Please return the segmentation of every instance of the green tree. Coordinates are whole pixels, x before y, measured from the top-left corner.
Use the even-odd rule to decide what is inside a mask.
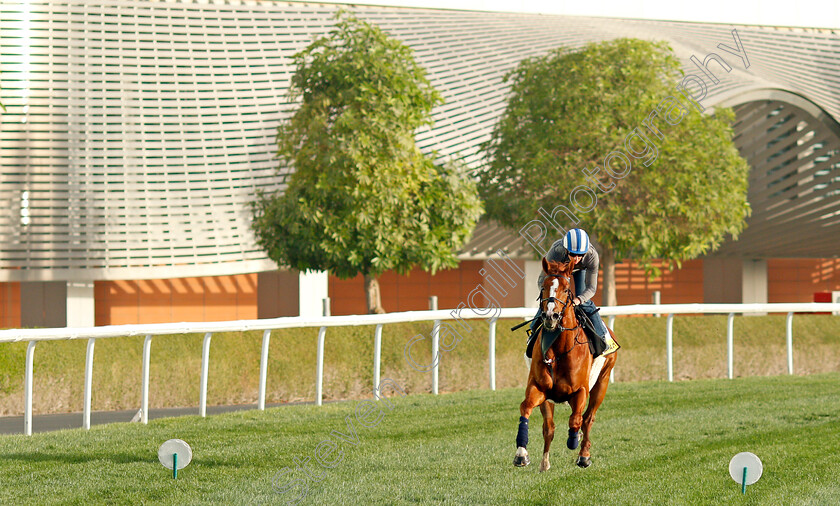
[[[480,175],[479,190],[490,218],[517,231],[543,209],[549,212],[559,205],[566,205],[574,216],[558,215],[562,228],[584,227],[599,244],[604,281],[604,304],[616,304],[614,269],[616,259],[632,258],[643,263],[650,274],[659,274],[652,266],[652,259],[663,258],[669,266],[716,249],[727,234],[738,236],[750,211],[746,198],[749,167],[732,143],[734,113],[729,108],[717,108],[712,115],[700,113],[675,87],[683,73],[668,44],[631,39],[618,39],[586,46],[579,50],[556,49],[541,57],[527,59],[505,77],[511,84],[510,102],[485,147],[487,162]],[[626,156],[632,167],[627,175],[619,156],[603,163],[613,150],[643,154],[643,146],[650,151],[640,157]],[[659,135],[642,125],[653,110],[659,112],[653,121]],[[626,140],[636,128],[649,142],[635,136],[627,147]],[[581,185],[588,185],[594,192],[574,192]],[[555,238],[548,234],[541,247],[547,248]],[[682,119],[672,125],[662,119],[666,116]],[[577,209],[570,200],[572,193],[579,199]]]
[[[470,236],[483,209],[475,185],[457,163],[437,165],[415,147],[415,129],[431,123],[431,110],[443,100],[426,79],[424,69],[415,62],[411,49],[384,33],[382,29],[345,14],[339,14],[335,28],[294,56],[296,68],[289,90],[290,100],[300,102],[296,112],[278,128],[278,158],[294,170],[282,195],[259,194],[254,206],[253,228],[259,243],[276,263],[301,270],[327,270],[343,279],[363,273],[368,311],[383,313],[377,277],[388,269],[403,273],[415,266],[432,271],[457,265],[455,254]]]

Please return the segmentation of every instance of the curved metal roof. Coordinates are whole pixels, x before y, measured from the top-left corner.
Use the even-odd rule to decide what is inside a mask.
[[[284,187],[273,156],[276,125],[293,108],[284,97],[292,71],[290,56],[329,29],[337,6],[299,3],[124,0],[119,2],[35,0],[23,3],[0,3],[0,48],[2,52],[0,99],[9,109],[0,118],[0,197],[7,207],[0,215],[0,280],[155,278],[252,272],[274,266],[256,246],[250,228],[248,203],[256,189],[276,190]],[[705,104],[737,105],[744,132],[765,124],[747,119],[799,97],[799,121],[829,133],[819,153],[835,152],[840,146],[835,126],[840,112],[840,39],[831,31],[737,26],[751,66],[716,48],[721,43],[734,46],[730,25],[377,7],[351,9],[410,45],[447,102],[434,111],[435,125],[416,134],[421,149],[478,162],[478,145],[487,138],[505,103],[506,88],[501,79],[520,59],[558,47],[624,36],[668,40],[689,70],[689,56],[719,52],[734,69],[709,90]],[[816,185],[836,186],[836,161],[830,153],[828,161],[814,155],[819,170],[802,169],[794,178],[815,177],[813,198],[836,200],[835,194]],[[725,247],[737,254],[749,242],[749,254],[768,254],[775,249],[752,239],[748,229],[741,240]],[[768,223],[790,224],[799,221],[802,206],[792,205],[787,216],[767,215]],[[462,257],[484,254],[478,246],[488,227],[483,224]],[[837,243],[827,238],[823,249],[804,249],[825,257]],[[815,205],[805,209],[821,225],[832,221],[817,214]],[[762,191],[761,195],[778,200],[792,196]],[[755,163],[773,179],[772,165]],[[757,220],[760,202],[751,200]]]

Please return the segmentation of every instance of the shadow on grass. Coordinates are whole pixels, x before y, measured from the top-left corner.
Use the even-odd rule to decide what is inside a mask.
[[[109,460],[116,464],[143,463],[158,463],[158,458],[141,458],[136,455],[124,453],[108,455],[87,456],[85,455],[65,453],[40,453],[15,453],[2,455],[4,460],[16,460],[28,462],[57,462],[67,464],[81,464],[98,461]]]
[[[84,464],[99,461],[109,461],[115,464],[130,464],[135,463],[160,464],[157,456],[145,458],[130,453],[118,453],[107,455],[90,456],[66,453],[40,453],[15,453],[2,455],[4,460],[16,460],[30,463],[35,462],[51,462],[65,464]],[[201,458],[190,461],[193,466],[197,464],[211,468],[238,468],[242,466],[242,462],[237,462],[232,460],[213,458]]]

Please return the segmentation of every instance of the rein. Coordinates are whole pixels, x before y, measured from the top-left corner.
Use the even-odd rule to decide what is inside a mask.
[[[574,337],[574,342],[569,349],[558,354],[555,358],[558,358],[566,355],[572,351],[577,345],[584,344],[588,344],[588,339],[584,341],[578,341],[578,333],[576,333]],[[560,311],[561,316],[569,305],[569,304],[573,304],[573,295],[570,289],[566,288],[564,291],[567,295]],[[573,331],[581,328],[579,321],[576,326],[568,328],[562,326],[562,317],[559,329],[561,333],[567,331]],[[556,297],[549,297],[544,299],[540,298],[540,303],[547,302],[553,302],[559,306],[560,302]],[[543,360],[550,368],[554,360]],[[568,281],[571,279],[565,276],[554,276],[557,277],[562,277]],[[543,326],[542,331],[543,332],[547,331]]]
[[[588,339],[584,341],[578,341],[578,334],[580,333],[577,333],[574,338],[574,344],[567,350],[557,355],[557,358],[564,356],[569,353],[578,345],[584,344],[588,344],[589,343]],[[580,328],[580,324],[572,329],[565,329],[567,330],[571,330],[575,329]]]
[[[564,313],[569,304],[572,303],[573,296],[570,289],[566,287],[565,292],[567,296],[561,307],[560,314]],[[544,299],[540,299],[540,302],[553,302],[559,305],[560,301],[554,297],[549,297]],[[575,330],[581,327],[579,323],[574,327],[569,328],[563,327],[561,322],[559,329],[562,331]]]

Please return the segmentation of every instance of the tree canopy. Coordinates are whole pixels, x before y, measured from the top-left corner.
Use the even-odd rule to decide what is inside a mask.
[[[456,163],[438,165],[416,147],[414,137],[417,128],[431,124],[431,110],[443,100],[426,78],[424,69],[415,62],[412,50],[377,27],[345,14],[339,14],[335,28],[294,56],[296,71],[290,83],[289,99],[299,103],[294,113],[277,128],[278,157],[284,165],[295,168],[282,195],[259,194],[254,206],[254,228],[258,242],[276,263],[301,270],[327,270],[342,278],[364,274],[369,312],[382,312],[376,277],[388,269],[403,273],[415,266],[432,271],[457,265],[455,254],[470,236],[482,211],[475,184]]]
[[[549,212],[560,204],[569,207],[577,222],[560,213],[563,228],[584,227],[600,246],[607,290],[605,302],[614,305],[614,279],[610,279],[616,258],[634,258],[650,269],[655,258],[678,263],[715,249],[728,233],[736,236],[743,228],[750,209],[746,199],[749,167],[732,143],[734,114],[729,108],[717,108],[712,115],[699,113],[675,88],[683,71],[667,43],[625,38],[588,45],[578,50],[556,49],[543,56],[526,59],[504,78],[512,85],[508,105],[485,148],[488,162],[480,174],[479,190],[490,218],[517,231],[527,222],[539,216],[539,208]],[[622,150],[630,166],[609,154]],[[642,124],[656,110],[653,129]],[[547,234],[545,248],[558,237]]]

